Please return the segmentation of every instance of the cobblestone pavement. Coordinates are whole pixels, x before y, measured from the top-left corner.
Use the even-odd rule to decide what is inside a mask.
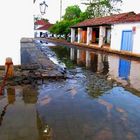
[[[41,72],[41,76],[48,77],[55,77],[53,76],[59,77],[63,77],[63,75],[62,71],[59,71],[59,66],[55,64],[45,55],[43,53],[40,49],[37,48],[37,44],[32,40],[34,39],[22,39],[21,42],[21,69],[28,70],[36,70],[36,73]]]

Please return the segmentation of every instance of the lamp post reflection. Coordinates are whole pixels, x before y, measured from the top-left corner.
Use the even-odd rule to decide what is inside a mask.
[[[0,125],[1,127],[2,123],[4,116],[6,113],[7,108],[10,104],[14,104],[15,100],[15,87],[10,87],[8,88],[7,89],[7,98],[8,102],[3,108],[2,112],[0,114]]]
[[[8,103],[10,104],[14,104],[15,100],[16,100],[15,97],[15,88],[13,87],[9,87],[7,90],[7,95]]]
[[[48,124],[44,124],[39,115],[37,111],[37,125],[39,133],[39,136],[41,140],[52,140],[52,130],[49,126]]]

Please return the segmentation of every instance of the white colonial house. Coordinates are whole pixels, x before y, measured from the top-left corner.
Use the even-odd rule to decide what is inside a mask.
[[[73,43],[75,42],[84,44],[92,46],[101,47],[108,47],[109,49],[121,51],[131,52],[136,54],[140,54],[140,46],[139,48],[140,42],[140,38],[139,40],[140,34],[140,14],[137,14],[133,12],[126,12],[128,13],[123,13],[109,16],[103,17],[98,18],[88,19],[75,25],[71,27],[71,42]]]
[[[140,46],[139,48],[140,44],[140,14],[135,15],[135,14],[123,20],[119,23],[114,23],[116,24],[112,25],[111,38],[111,49],[116,50],[128,51],[133,53],[140,54]]]
[[[37,20],[34,24],[34,36],[37,37],[50,37],[53,35],[49,32],[49,28],[50,28],[54,25],[50,23],[45,21],[46,20]]]

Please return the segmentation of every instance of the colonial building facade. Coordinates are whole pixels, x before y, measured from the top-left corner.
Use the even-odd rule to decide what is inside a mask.
[[[49,28],[50,28],[54,25],[48,22],[45,22],[47,21],[40,19],[42,20],[37,20],[34,24],[34,36],[37,37],[50,37],[53,35],[49,32]]]
[[[136,14],[133,12],[129,12],[127,13],[123,13],[110,16],[102,17],[98,18],[88,19],[75,25],[71,27],[71,42],[73,43],[75,42],[84,44],[89,45],[95,47],[106,47],[113,50],[124,51],[126,51],[134,53],[139,53],[140,55],[140,46],[139,48],[140,42],[139,38],[140,34],[140,14]]]

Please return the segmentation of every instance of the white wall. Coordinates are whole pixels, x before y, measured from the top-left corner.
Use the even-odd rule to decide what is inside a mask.
[[[121,48],[122,32],[124,30],[132,30],[133,27],[136,27],[136,31],[133,35],[133,48],[132,52],[136,53],[140,53],[140,23],[122,23],[124,24],[120,24],[112,25],[111,36],[111,49],[118,50],[122,49]]]
[[[33,11],[32,13],[33,7],[32,9],[33,4],[33,0],[3,0],[1,1],[0,2],[0,16],[1,20],[0,25],[0,65],[4,65],[6,56],[7,57],[12,57],[13,61],[14,64],[16,65],[20,64],[20,39],[23,37],[33,37],[33,27],[34,29],[33,22]]]

